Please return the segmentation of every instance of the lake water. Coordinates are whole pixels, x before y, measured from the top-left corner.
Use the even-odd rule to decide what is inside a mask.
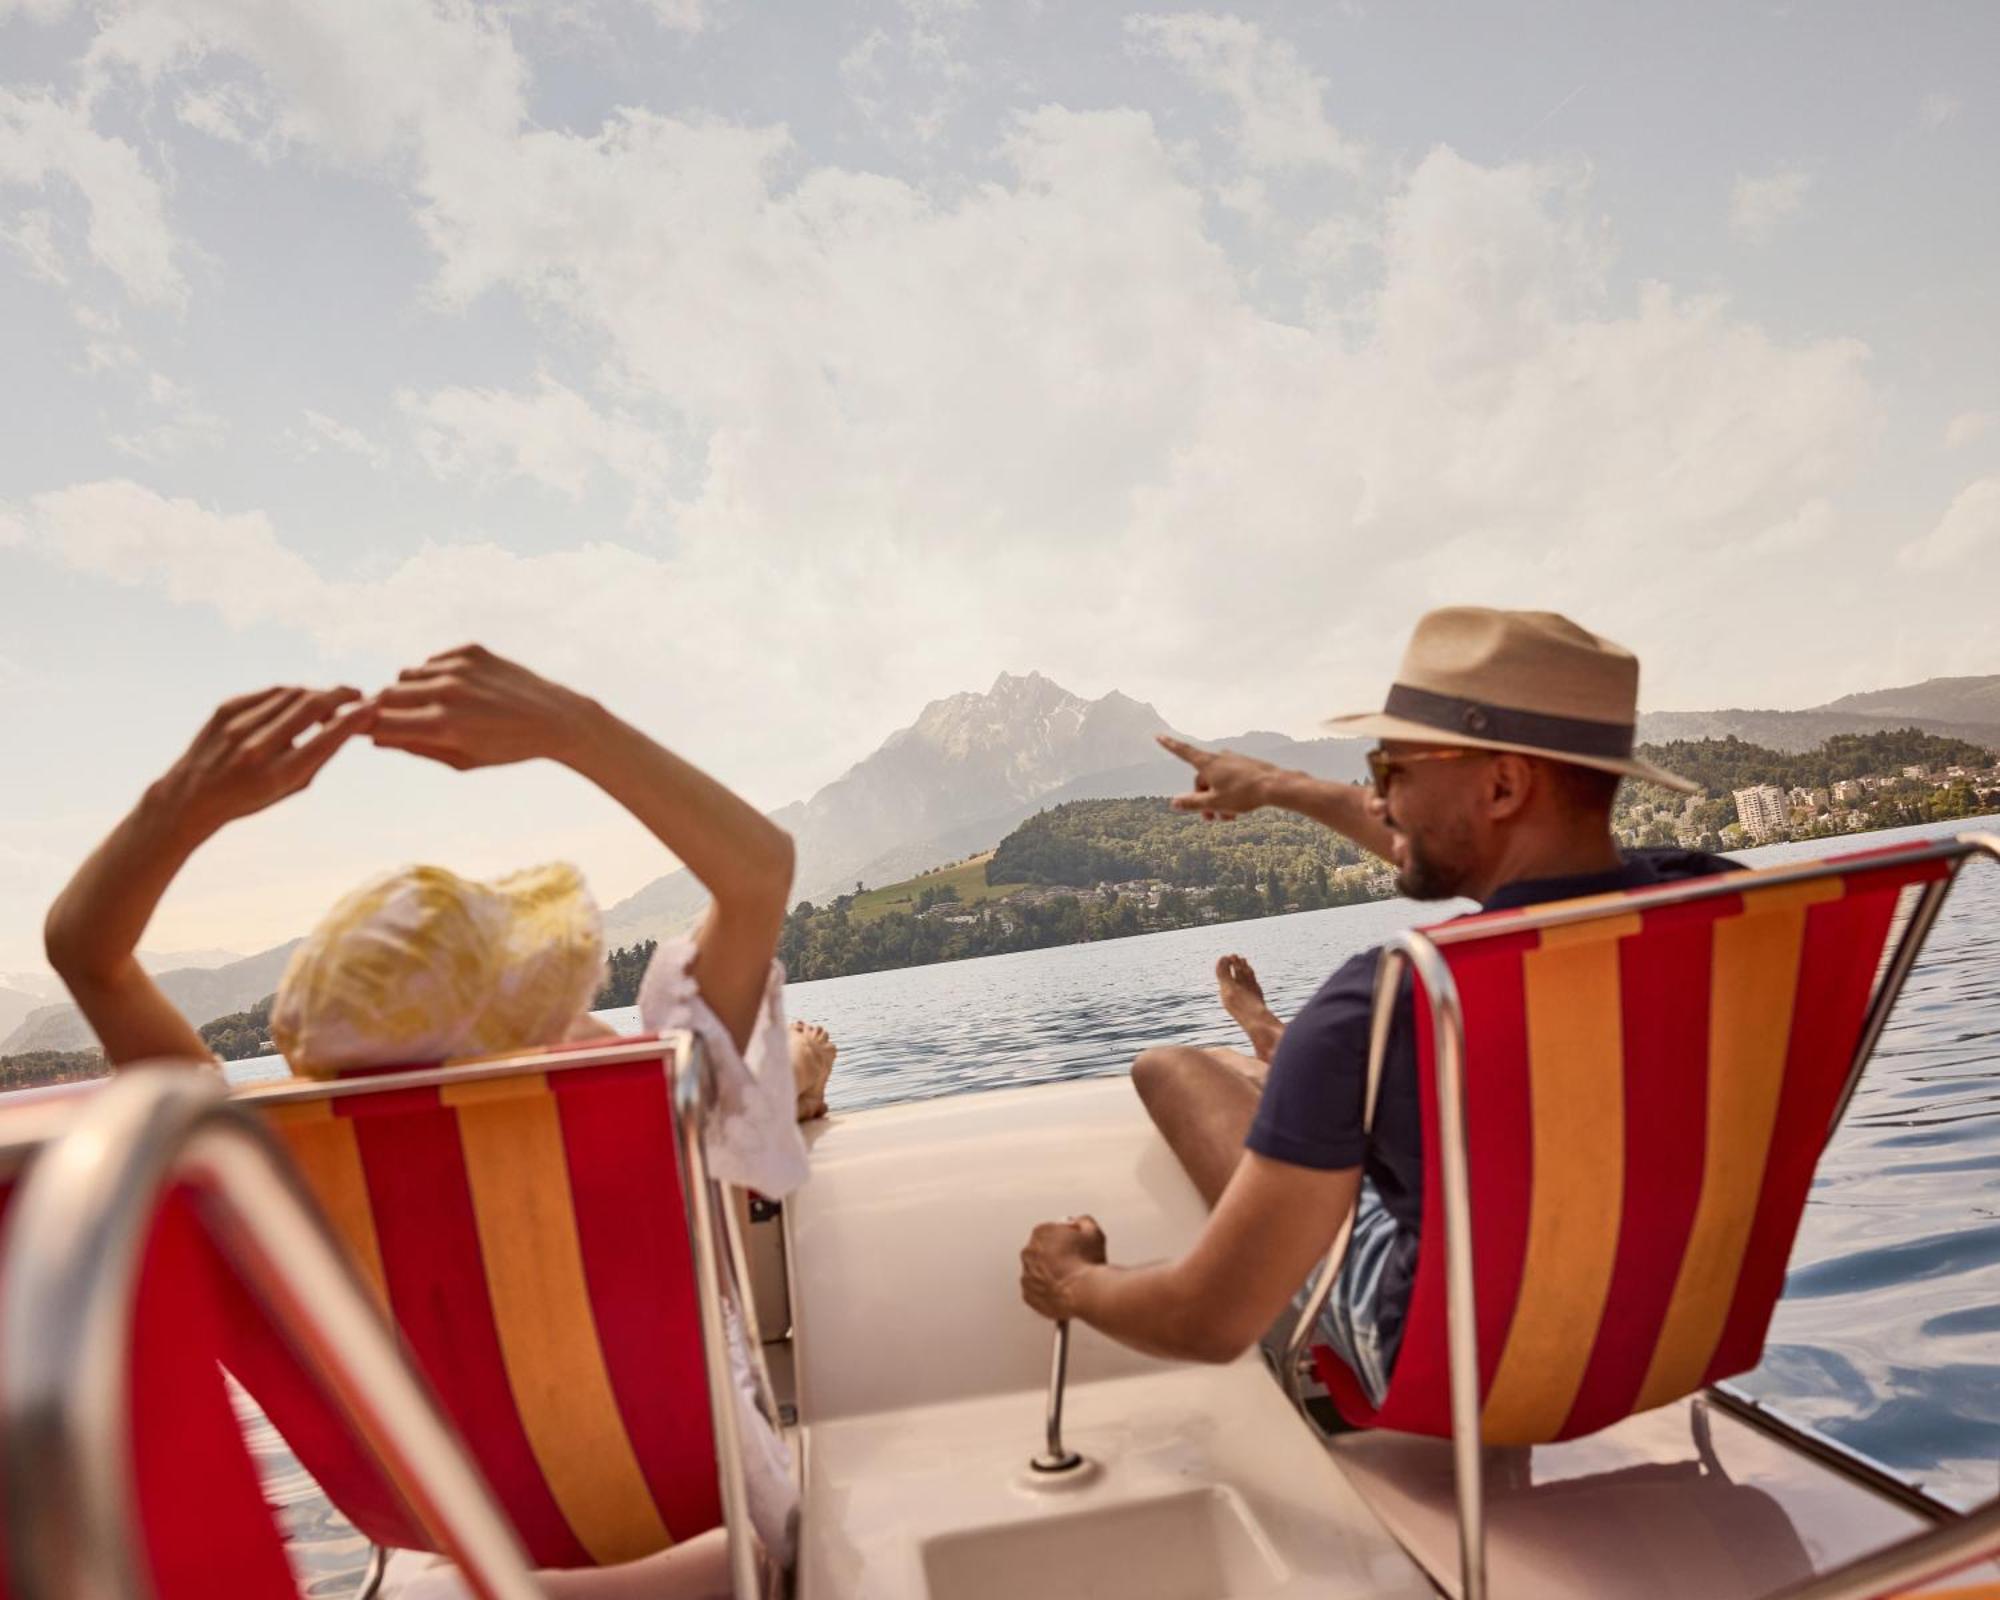
[[[1953,893],[1816,1182],[1763,1365],[1747,1386],[1830,1435],[1964,1504],[2000,1489],[2000,869],[1974,861]],[[900,1101],[1123,1071],[1136,1050],[1154,1042],[1241,1043],[1215,997],[1213,962],[1224,952],[1248,957],[1280,1016],[1289,1015],[1343,959],[1403,927],[1436,920],[1452,908],[1395,901],[794,985],[786,991],[789,1014],[826,1025],[842,1050],[828,1100],[835,1113]],[[286,1513],[317,1546],[306,1554],[316,1593],[343,1593],[357,1557],[308,1485]],[[1978,827],[2000,830],[2000,817],[1867,836],[1859,841],[1776,846],[1740,853],[1756,865]],[[607,1021],[634,1027],[632,1012],[607,1012]]]

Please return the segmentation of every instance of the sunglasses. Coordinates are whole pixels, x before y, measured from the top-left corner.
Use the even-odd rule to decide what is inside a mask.
[[[1377,795],[1386,801],[1394,779],[1405,767],[1426,761],[1455,759],[1490,753],[1470,747],[1449,747],[1392,756],[1379,746],[1366,752],[1366,763]]]

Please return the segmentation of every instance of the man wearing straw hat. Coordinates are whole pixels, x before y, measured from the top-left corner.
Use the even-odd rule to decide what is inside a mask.
[[[1153,1118],[1212,1209],[1206,1229],[1180,1260],[1131,1269],[1107,1265],[1104,1234],[1089,1217],[1039,1225],[1023,1252],[1023,1299],[1045,1317],[1078,1318],[1136,1347],[1174,1358],[1231,1360],[1275,1322],[1352,1212],[1354,1233],[1321,1330],[1378,1404],[1396,1356],[1413,1278],[1423,1175],[1414,1029],[1407,986],[1392,1024],[1373,1123],[1364,1132],[1363,1109],[1377,950],[1345,962],[1287,1025],[1270,1013],[1240,957],[1221,963],[1224,999],[1264,1059],[1179,1045],[1144,1051],[1134,1064],[1134,1080]],[[1690,793],[1698,787],[1633,755],[1639,663],[1631,653],[1556,614],[1452,606],[1421,617],[1381,711],[1334,718],[1328,727],[1381,741],[1367,753],[1372,789],[1321,780],[1231,752],[1206,752],[1169,737],[1161,742],[1195,769],[1195,787],[1173,805],[1220,821],[1269,805],[1310,816],[1393,862],[1400,892],[1419,900],[1471,899],[1492,911],[1735,869],[1727,859],[1692,851],[1621,852],[1609,826],[1617,785],[1627,776]]]

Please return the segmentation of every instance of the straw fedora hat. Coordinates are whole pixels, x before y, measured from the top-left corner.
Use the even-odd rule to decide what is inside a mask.
[[[1334,717],[1325,726],[1343,734],[1516,752],[1626,775],[1686,793],[1701,793],[1701,786],[1633,755],[1639,664],[1634,654],[1555,613],[1447,606],[1420,617],[1382,711]]]

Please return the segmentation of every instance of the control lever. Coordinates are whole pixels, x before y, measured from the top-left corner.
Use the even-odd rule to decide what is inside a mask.
[[[1059,1474],[1073,1471],[1085,1465],[1083,1456],[1064,1447],[1062,1440],[1062,1417],[1070,1334],[1070,1322],[1063,1320],[1056,1323],[1046,1421],[1046,1449],[1030,1459],[1030,1468],[1038,1474]]]

